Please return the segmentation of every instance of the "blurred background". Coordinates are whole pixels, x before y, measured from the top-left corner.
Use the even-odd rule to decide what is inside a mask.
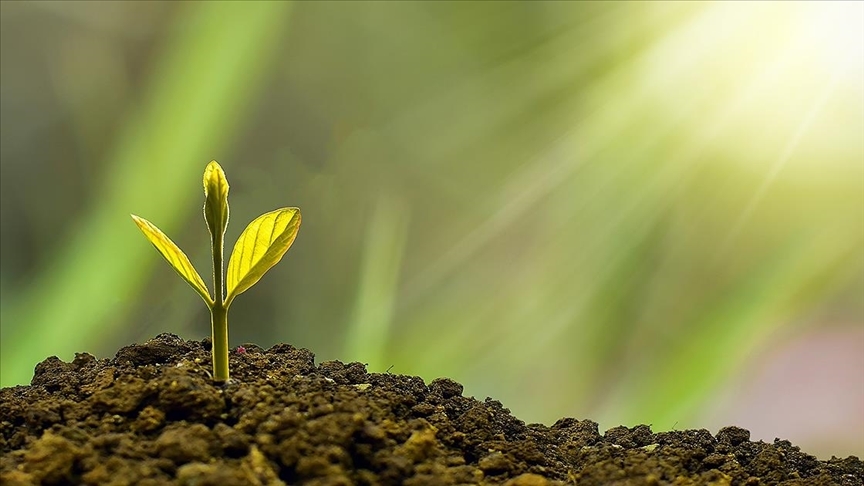
[[[223,164],[231,186],[227,251],[252,218],[280,206],[300,206],[304,221],[297,240],[282,262],[233,304],[230,319],[230,345],[288,343],[313,350],[319,360],[362,361],[374,371],[456,379],[468,395],[496,398],[524,421],[550,424],[563,415],[596,420],[603,429],[648,423],[655,431],[737,425],[751,430],[753,440],[783,438],[822,458],[864,454],[864,3],[657,2],[455,3],[1,2],[0,14],[0,264],[0,382],[5,386],[29,383],[34,365],[52,354],[70,361],[78,351],[109,358],[122,346],[170,331],[190,340],[209,336],[209,316],[199,297],[173,272],[128,218],[131,212],[153,221],[184,249],[207,282],[210,278],[208,234],[202,216],[201,173],[212,158]]]

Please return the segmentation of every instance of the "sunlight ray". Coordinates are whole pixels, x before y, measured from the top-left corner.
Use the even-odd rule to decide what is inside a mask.
[[[800,142],[812,125],[813,121],[825,105],[836,89],[842,73],[846,69],[836,69],[822,91],[815,96],[808,111],[801,119],[796,129],[779,155],[766,173],[759,186],[748,201],[725,238],[720,244],[714,258],[715,261],[720,261],[728,254],[746,224],[751,218],[752,214],[764,196],[769,187],[776,179],[779,174],[793,156]]]
[[[631,124],[635,112],[645,109],[653,94],[647,87],[640,86],[626,94],[616,97],[585,118],[576,122],[574,128],[560,137],[555,145],[536,157],[535,161],[510,177],[499,193],[492,196],[497,202],[498,210],[417,274],[406,284],[402,307],[407,307],[427,289],[438,282],[491,241],[502,230],[526,215],[542,197],[548,194],[574,174],[586,161],[591,160],[603,149],[616,141],[619,134]],[[585,91],[600,90],[632,75],[632,65],[624,64],[592,84]],[[653,127],[654,135],[649,133],[647,138],[653,138],[671,128],[667,119]],[[654,54],[650,46],[638,54],[641,60]],[[678,29],[672,29],[665,37],[678,35]],[[582,96],[582,92],[570,96],[572,101]]]

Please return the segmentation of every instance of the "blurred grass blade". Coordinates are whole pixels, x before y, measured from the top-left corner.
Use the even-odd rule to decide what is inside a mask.
[[[294,242],[301,222],[301,216],[298,208],[282,208],[264,214],[255,219],[244,229],[235,245],[230,258],[227,271],[227,287],[226,308],[234,298],[252,286],[271,268],[278,263]]]
[[[290,2],[191,2],[178,4],[174,28],[165,29],[174,36],[165,39],[163,56],[156,61],[149,87],[141,94],[140,109],[120,128],[116,144],[107,155],[106,173],[93,191],[92,203],[62,239],[65,243],[24,289],[3,298],[2,315],[3,328],[9,328],[0,343],[0,385],[7,386],[29,382],[35,363],[53,354],[70,360],[74,351],[102,352],[99,336],[104,334],[113,321],[123,322],[123,314],[134,304],[153,261],[145,256],[146,249],[123,222],[132,208],[160,221],[169,232],[186,217],[181,209],[191,204],[193,193],[183,188],[199,174],[199,163],[226,149],[245,118],[252,99],[273,66],[272,57],[277,47],[285,48],[280,41],[291,6]],[[160,181],[160,195],[154,198],[151,182]]]
[[[352,319],[345,334],[345,359],[366,362],[371,369],[383,369],[389,364],[385,362],[385,352],[393,321],[393,316],[397,301],[399,279],[408,231],[409,216],[406,201],[383,193],[378,200],[370,223],[366,229],[365,242]]]
[[[145,236],[156,248],[165,259],[174,269],[205,301],[210,306],[213,302],[209,295],[206,287],[201,276],[196,270],[186,255],[173,241],[153,224],[145,219],[131,214],[133,220]]]

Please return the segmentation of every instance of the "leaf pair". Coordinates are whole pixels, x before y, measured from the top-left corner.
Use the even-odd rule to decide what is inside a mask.
[[[214,295],[211,297],[200,275],[194,268],[187,256],[177,245],[152,223],[132,214],[133,219],[143,233],[181,277],[211,306],[219,302],[227,308],[236,296],[249,289],[271,268],[278,263],[293,243],[299,230],[301,215],[298,208],[289,207],[275,210],[259,216],[248,225],[241,234],[231,254],[227,272],[227,293],[223,301],[222,289],[214,287]],[[228,194],[229,186],[223,170],[216,161],[211,161],[204,171],[204,189],[205,195],[204,216],[213,241],[214,263],[217,250],[220,254],[229,217]],[[218,268],[214,268],[214,274],[221,274],[221,264]]]
[[[223,272],[224,235],[229,219],[228,192],[229,186],[223,170],[216,161],[211,161],[205,169],[203,183],[205,196],[204,217],[210,233],[213,259],[213,292],[212,297],[203,280],[186,255],[177,245],[152,223],[135,215],[131,215],[137,226],[181,277],[200,295],[210,309],[212,321],[214,380],[224,381],[228,379],[227,324],[227,311],[234,298],[258,282],[267,271],[280,261],[292,244],[297,234],[301,220],[300,209],[292,207],[278,209],[259,216],[248,225],[241,234],[231,254],[227,270],[227,281]]]

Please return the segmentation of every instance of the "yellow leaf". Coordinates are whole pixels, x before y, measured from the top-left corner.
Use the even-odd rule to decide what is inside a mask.
[[[203,177],[203,183],[205,196],[204,215],[208,228],[214,241],[219,241],[221,246],[221,241],[223,237],[228,223],[229,215],[228,196],[229,186],[224,172],[220,165],[214,160],[209,163],[206,168]]]
[[[132,219],[147,238],[156,248],[181,277],[204,299],[208,306],[212,305],[213,301],[210,297],[207,289],[201,277],[195,269],[184,252],[159,229],[146,219],[131,214]]]
[[[227,284],[228,294],[226,300],[226,307],[232,302],[233,298],[246,290],[256,283],[262,276],[280,260],[290,247],[296,237],[301,221],[301,216],[298,208],[282,208],[264,214],[252,221],[241,234],[232,252],[227,269]]]

